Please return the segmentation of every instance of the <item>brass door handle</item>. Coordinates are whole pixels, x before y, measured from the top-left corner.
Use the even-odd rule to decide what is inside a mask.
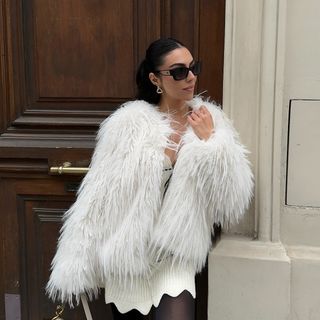
[[[54,174],[62,175],[63,174],[86,174],[89,170],[89,168],[87,167],[71,167],[71,163],[69,162],[64,162],[62,166],[58,167],[50,167],[49,172],[49,173]]]

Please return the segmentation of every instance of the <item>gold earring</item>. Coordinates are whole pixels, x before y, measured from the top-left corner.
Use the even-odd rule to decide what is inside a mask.
[[[157,94],[162,94],[163,92],[163,91],[157,84],[157,89],[156,90]]]

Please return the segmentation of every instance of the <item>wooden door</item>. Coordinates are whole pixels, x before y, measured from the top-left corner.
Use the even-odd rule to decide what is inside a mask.
[[[0,131],[0,225],[1,231],[0,262],[0,320],[22,319],[27,320],[51,319],[56,306],[45,296],[44,288],[49,276],[49,265],[54,254],[62,215],[75,199],[75,192],[83,175],[54,175],[49,173],[50,167],[59,166],[69,161],[74,167],[88,167],[94,144],[95,134],[101,121],[112,113],[119,105],[135,96],[135,71],[149,43],[157,38],[171,36],[184,42],[196,58],[203,60],[203,72],[199,78],[198,93],[204,90],[219,103],[222,99],[223,46],[224,32],[224,0],[13,0],[0,0],[0,7]],[[197,279],[197,319],[206,320],[207,276],[204,271]],[[112,319],[108,306],[101,299],[91,304],[94,319]],[[64,319],[84,319],[82,306],[72,310],[66,309]]]

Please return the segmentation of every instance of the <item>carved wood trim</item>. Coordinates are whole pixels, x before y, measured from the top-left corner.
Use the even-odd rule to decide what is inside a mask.
[[[0,132],[5,132],[8,128],[12,132],[21,133],[20,127],[32,125],[36,131],[39,127],[48,126],[58,122],[70,127],[74,131],[74,120],[70,124],[70,119],[61,117],[62,114],[73,116],[75,114],[78,116],[79,126],[89,127],[85,123],[89,123],[97,129],[102,120],[108,116],[117,106],[131,98],[129,97],[112,99],[96,98],[58,98],[56,99],[41,97],[38,100],[42,106],[47,106],[47,109],[42,110],[30,105],[30,101],[27,101],[26,89],[24,86],[25,73],[24,66],[29,70],[33,65],[26,64],[25,61],[32,62],[32,59],[28,59],[28,52],[24,43],[24,32],[29,22],[27,18],[27,14],[32,14],[32,5],[25,1],[9,0],[3,0],[0,4],[0,17],[2,18],[0,24],[0,50],[1,54],[0,59],[0,111],[1,115],[0,126]],[[77,111],[63,108],[77,105]],[[26,82],[29,88],[32,81]],[[86,117],[87,121],[85,121],[80,117]],[[138,61],[137,54],[135,60]],[[32,71],[28,73],[32,76]],[[93,115],[90,120],[87,119]],[[94,139],[94,133],[91,138]],[[139,20],[137,16],[135,20]]]
[[[45,277],[43,266],[43,259],[46,255],[47,250],[43,246],[43,231],[41,227],[42,223],[48,223],[52,229],[54,223],[59,223],[58,229],[60,229],[61,218],[66,209],[46,207],[48,201],[52,204],[65,200],[60,196],[49,197],[44,195],[23,195],[18,192],[16,196],[17,200],[19,233],[19,258],[22,269],[20,276],[21,286],[20,290],[22,303],[22,307],[23,318],[31,319],[42,318],[41,314],[47,307],[47,300],[45,306],[42,305],[44,290],[43,278]],[[40,203],[43,203],[43,207],[38,207]]]
[[[48,171],[48,164],[47,160],[37,159],[31,159],[25,160],[27,159],[6,159],[0,158],[0,174],[4,172],[7,173],[47,173]]]
[[[67,149],[71,150],[80,149],[92,149],[95,145],[95,141],[93,137],[86,135],[75,135],[69,134],[61,135],[56,135],[52,134],[50,137],[48,134],[41,135],[40,139],[38,134],[25,134],[5,134],[1,136],[0,143],[0,156],[6,155],[8,152],[12,154],[18,155],[22,152],[35,153],[34,149],[42,149],[36,154],[39,154],[39,152],[46,153],[45,149],[57,149]]]
[[[8,29],[10,29],[9,24],[10,19],[8,15],[9,9],[8,10],[9,4],[4,0],[0,2],[0,91],[0,110],[1,114],[0,121],[0,129],[2,133],[10,122],[10,98],[9,94],[10,90],[10,86],[12,88],[11,80],[9,75],[10,73],[10,54],[9,56],[10,48],[9,50],[10,45],[8,42]]]
[[[28,4],[26,0],[22,1],[14,0],[3,0],[0,12],[4,18],[0,26],[1,36],[0,44],[1,52],[5,51],[5,56],[1,56],[0,62],[1,70],[1,111],[3,116],[0,127],[3,133],[0,138],[0,146],[15,146],[15,143],[22,144],[18,142],[19,137],[23,140],[27,133],[34,133],[33,139],[43,140],[45,134],[50,141],[67,140],[71,138],[70,145],[78,138],[73,139],[71,134],[80,135],[86,132],[89,137],[93,141],[99,125],[103,119],[109,116],[116,107],[127,99],[123,98],[110,99],[98,98],[51,98],[41,97],[37,98],[37,104],[31,105],[26,93],[25,84],[29,86],[32,81],[20,81],[25,78],[25,67],[28,74],[33,75],[30,71],[32,60],[29,56],[29,52],[25,43],[25,32],[29,27],[32,10],[32,5]],[[213,39],[199,39],[199,36],[210,26],[202,23],[203,15],[213,11],[213,9],[225,0],[216,1],[212,3],[204,0],[185,1],[158,0],[151,2],[147,0],[133,0],[132,9],[134,14],[132,27],[136,35],[133,41],[134,63],[136,67],[144,55],[146,47],[151,41],[160,36],[175,36],[187,44],[193,52],[196,59],[200,56],[204,59],[215,59],[217,57],[203,56],[207,44]],[[205,70],[199,81],[200,90],[205,89],[210,85],[210,91],[222,91],[215,82],[211,86],[212,70]],[[178,10],[183,20],[190,21],[190,25],[182,27],[180,22],[172,16]],[[188,6],[189,4],[193,5],[193,10],[184,11],[180,10],[180,6]],[[220,102],[221,95],[213,93],[214,99]],[[55,136],[58,131],[61,136]]]
[[[61,222],[62,220],[62,218],[67,209],[46,208],[41,207],[43,208],[33,208],[33,212],[35,213],[38,218],[40,222]]]
[[[22,116],[13,121],[12,124],[17,127],[24,126],[31,126],[34,128],[35,126],[40,127],[44,126],[48,127],[53,126],[57,128],[62,127],[72,127],[76,126],[87,127],[93,127],[97,128],[102,120],[101,118],[85,117],[74,116],[70,117],[59,117],[58,119],[55,117],[45,117],[42,115],[41,117],[31,116]]]

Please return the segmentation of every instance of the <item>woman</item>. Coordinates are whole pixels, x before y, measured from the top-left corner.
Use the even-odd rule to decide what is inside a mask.
[[[97,295],[100,288],[105,288],[105,303],[112,303],[114,319],[139,319],[141,314],[147,314],[154,305],[155,320],[182,320],[194,319],[195,274],[203,268],[210,249],[214,223],[225,226],[238,221],[248,206],[252,192],[252,176],[245,149],[239,142],[235,131],[219,107],[194,95],[195,84],[200,71],[200,63],[195,61],[187,48],[175,39],[160,39],[150,45],[137,73],[138,100],[127,102],[102,123],[97,138],[97,143],[89,170],[80,187],[77,200],[65,215],[57,252],[52,263],[52,271],[47,290],[51,298],[71,303],[74,296],[78,303],[80,296],[86,293],[91,298]]]

